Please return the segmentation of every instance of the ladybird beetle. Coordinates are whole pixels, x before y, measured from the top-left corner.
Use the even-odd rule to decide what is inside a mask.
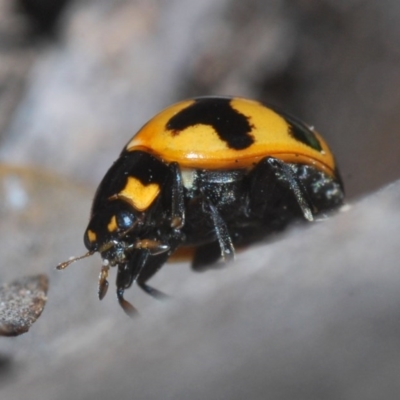
[[[103,298],[107,291],[109,267],[117,267],[117,297],[122,308],[130,315],[137,310],[124,298],[124,291],[134,282],[151,296],[160,297],[162,293],[148,285],[148,281],[178,248],[194,247],[192,265],[195,270],[203,270],[220,259],[227,261],[234,259],[235,247],[252,243],[280,230],[296,219],[311,220],[343,204],[343,186],[332,154],[325,142],[315,130],[293,117],[255,101],[233,97],[202,97],[180,102],[165,109],[143,126],[124,148],[120,156],[105,175],[96,192],[92,207],[90,221],[84,235],[84,242],[89,252],[59,265],[57,269],[63,269],[72,262],[99,252],[103,261],[99,282],[99,298]]]

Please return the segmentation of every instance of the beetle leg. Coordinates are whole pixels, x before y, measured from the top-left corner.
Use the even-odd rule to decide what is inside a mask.
[[[148,285],[147,282],[163,265],[171,254],[178,246],[182,241],[182,235],[180,231],[176,230],[172,230],[169,235],[168,242],[162,239],[158,240],[150,239],[140,239],[132,249],[126,263],[118,265],[117,282],[117,295],[121,306],[127,314],[131,314],[135,312],[134,307],[129,304],[123,297],[124,290],[130,287],[134,281],[140,288],[150,295],[158,299],[169,297],[162,292]]]
[[[99,276],[98,295],[100,300],[102,300],[105,296],[107,292],[109,285],[107,278],[108,277],[109,267],[108,265],[103,265]]]
[[[278,171],[282,173],[289,185],[291,190],[295,197],[297,202],[301,209],[303,214],[304,218],[309,221],[313,221],[312,203],[308,198],[307,192],[301,182],[297,178],[290,166],[286,163],[278,159],[271,157],[267,157],[266,162],[271,166],[273,170]]]
[[[225,222],[219,213],[217,209],[210,201],[205,201],[208,207],[212,218],[215,231],[219,245],[220,249],[220,254],[224,261],[228,262],[233,260],[235,255],[235,250],[227,226]]]
[[[124,311],[128,316],[132,317],[138,314],[138,312],[136,308],[130,303],[126,300],[125,300],[123,296],[124,292],[124,288],[119,287],[118,289],[117,287],[117,295],[118,301],[120,305]]]
[[[154,254],[147,250],[145,255],[143,252],[141,256],[140,266],[135,275],[134,279],[139,287],[154,298],[161,299],[169,298],[168,296],[162,292],[148,285],[147,281],[152,278],[155,273],[164,265],[169,257],[182,242],[182,233],[178,230],[173,229],[168,235],[168,240],[162,240],[158,243],[164,243],[168,242],[168,251],[161,252]]]
[[[294,196],[297,203],[298,204],[305,219],[309,221],[313,221],[313,205],[303,184],[296,176],[290,166],[281,160],[271,157],[266,157],[258,163],[252,172],[252,176],[253,186],[251,190],[251,197],[250,199],[252,211],[261,217],[264,213],[265,205],[271,201],[275,201],[275,186],[270,182],[275,182],[275,185],[279,186],[279,178],[283,179],[289,190]]]
[[[140,288],[150,295],[158,299],[164,298],[168,297],[164,293],[150,286],[146,283],[161,267],[165,262],[169,256],[169,252],[165,252],[157,253],[157,255],[153,255],[152,250],[144,247],[143,248],[134,250],[131,254],[127,265],[119,268],[117,279],[117,287],[121,287],[125,289],[131,286],[131,284],[135,281]]]
[[[161,267],[168,257],[168,254],[162,253],[157,256],[151,254],[149,250],[145,249],[140,253],[137,270],[133,278],[137,285],[148,294],[155,298],[160,299],[168,297],[164,293],[148,285],[147,285],[146,281],[152,277]]]
[[[169,252],[153,256],[148,253],[144,260],[141,268],[138,272],[135,280],[138,286],[144,291],[148,294],[157,299],[165,299],[169,296],[159,290],[154,288],[146,283],[147,281],[152,278],[154,274],[158,271],[167,260],[169,256]]]
[[[168,298],[169,296],[161,291],[147,284],[144,280],[140,279],[139,279],[136,281],[139,287],[145,292],[154,298],[159,300],[163,300]]]
[[[146,284],[146,281],[154,275],[166,260],[167,256],[162,261],[158,261],[160,257],[164,256],[164,253],[158,256],[151,256],[149,250],[145,249],[137,250],[136,254],[139,258],[133,256],[127,265],[119,266],[117,277],[117,297],[120,305],[128,316],[135,316],[138,312],[136,308],[123,297],[124,290],[131,286],[132,282],[136,282],[145,292],[158,299],[166,298],[168,296],[156,289]],[[153,259],[157,259],[156,264]]]
[[[146,249],[150,255],[158,255],[169,251],[170,249],[169,245],[161,243],[160,241],[149,239],[140,239],[142,240],[138,240],[132,248],[135,249]]]
[[[179,229],[183,227],[185,222],[185,214],[184,195],[182,179],[181,172],[178,163],[174,162],[169,165],[173,177],[172,186],[172,195],[171,218],[171,227],[175,229]]]
[[[118,301],[120,305],[128,316],[133,316],[138,313],[135,307],[130,303],[124,299],[123,295],[125,290],[131,286],[134,277],[132,269],[130,263],[118,264],[118,270],[116,279],[117,295]]]

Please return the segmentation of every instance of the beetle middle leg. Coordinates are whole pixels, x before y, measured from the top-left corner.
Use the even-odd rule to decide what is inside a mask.
[[[135,243],[128,249],[126,262],[119,264],[117,278],[117,293],[120,293],[120,290],[128,288],[135,282],[147,293],[157,298],[166,297],[163,293],[147,285],[146,281],[151,278],[166,261],[172,250],[169,244],[165,241],[154,239],[150,235],[150,238],[142,239],[137,239]],[[101,289],[107,276],[108,270],[104,266],[100,276],[100,288],[99,293],[101,293]],[[121,294],[117,295],[121,298]]]
[[[154,288],[146,283],[151,279],[155,274],[167,260],[169,254],[163,254],[156,256],[151,256],[147,251],[145,262],[142,267],[137,276],[136,281],[137,285],[144,291],[148,294],[157,299],[164,299],[168,297],[168,296],[159,290]]]
[[[118,269],[116,281],[117,293],[117,298],[120,305],[127,315],[133,316],[138,313],[137,309],[130,303],[124,299],[124,291],[131,286],[133,279],[133,274],[127,263],[118,265]]]

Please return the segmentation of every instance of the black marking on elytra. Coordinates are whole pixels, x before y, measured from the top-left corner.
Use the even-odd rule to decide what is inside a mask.
[[[289,134],[295,139],[312,148],[317,151],[322,152],[322,147],[319,141],[314,133],[306,124],[294,117],[287,114],[284,114],[283,116],[290,126]]]
[[[290,128],[288,133],[291,137],[300,142],[310,147],[319,152],[323,151],[322,147],[318,139],[314,133],[305,123],[293,116],[284,112],[278,108],[269,106],[272,109],[285,119],[288,124]]]
[[[251,134],[252,126],[249,122],[248,117],[233,108],[231,104],[231,98],[218,98],[209,97],[207,98],[197,98],[194,103],[181,111],[170,119],[166,125],[166,128],[171,131],[173,135],[177,135],[186,128],[200,124],[212,126],[218,135],[230,148],[238,150],[246,149],[253,144],[254,139]]]

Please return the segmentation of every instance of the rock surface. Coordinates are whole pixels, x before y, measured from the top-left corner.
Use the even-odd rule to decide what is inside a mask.
[[[47,300],[48,280],[46,275],[35,275],[21,278],[10,283],[0,286],[0,336],[17,336],[27,332],[31,326],[40,316],[43,310]]]

